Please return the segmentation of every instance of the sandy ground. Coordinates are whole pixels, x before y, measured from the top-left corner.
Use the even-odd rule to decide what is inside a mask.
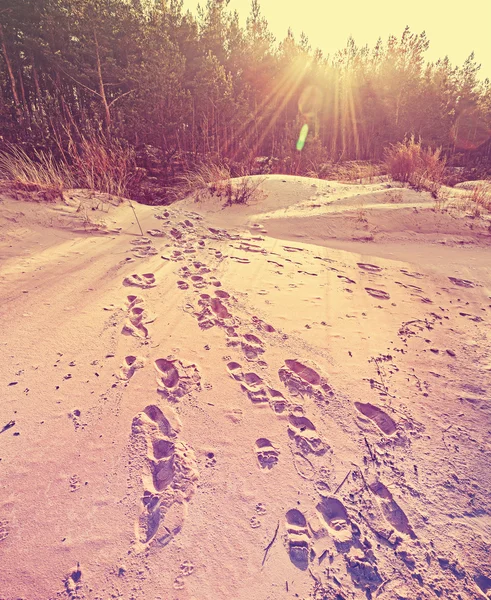
[[[0,377],[0,599],[269,600],[289,599],[474,599],[491,597],[490,506],[491,281],[488,221],[461,214],[436,212],[430,196],[380,184],[357,186],[274,175],[262,183],[263,197],[247,206],[226,208],[216,198],[197,203],[189,199],[166,208],[136,207],[146,237],[141,236],[131,208],[73,191],[64,205],[42,205],[4,198],[0,203],[1,366]]]

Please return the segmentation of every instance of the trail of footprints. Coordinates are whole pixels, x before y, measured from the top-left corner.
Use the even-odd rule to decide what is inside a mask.
[[[229,258],[239,263],[248,263],[248,259],[227,255],[209,245],[211,239],[223,241],[236,239],[225,231],[211,228],[201,237],[191,221],[187,220],[167,232],[179,247],[162,259],[187,263],[179,269],[178,289],[195,293],[196,299],[184,309],[195,317],[201,329],[219,326],[226,335],[227,346],[241,351],[247,366],[227,356],[227,371],[255,406],[270,407],[275,414],[286,416],[287,433],[291,441],[294,465],[300,477],[313,483],[319,496],[315,511],[319,525],[312,526],[303,513],[295,508],[285,513],[284,540],[291,562],[302,571],[312,566],[316,557],[316,542],[326,536],[334,540],[355,586],[364,590],[368,598],[382,583],[375,554],[361,543],[360,526],[366,522],[377,539],[385,539],[397,549],[402,536],[414,541],[416,536],[405,513],[388,488],[377,476],[366,483],[358,469],[348,473],[346,484],[343,479],[335,492],[329,482],[329,472],[317,469],[312,462],[318,456],[328,458],[329,447],[320,437],[313,422],[304,414],[307,400],[325,407],[334,396],[328,382],[309,361],[288,358],[277,374],[287,392],[279,392],[263,373],[268,365],[263,359],[265,348],[262,336],[275,333],[275,328],[257,317],[246,323],[234,313],[234,299],[211,274],[212,269],[194,257],[198,250],[207,251],[215,262]],[[167,544],[182,528],[188,503],[194,492],[198,476],[195,454],[180,438],[158,405],[150,404],[133,419],[132,436],[143,460],[141,513],[136,528],[137,540],[144,547],[154,541],[161,545]],[[197,366],[172,357],[155,360],[159,394],[168,400],[174,401],[201,388]],[[388,440],[395,438],[399,427],[397,421],[380,407],[368,402],[355,402],[353,407],[361,430],[384,436]],[[142,300],[135,296],[128,296],[127,333],[146,339],[151,318],[145,311]],[[281,458],[280,448],[272,440],[262,436],[255,441],[254,448],[259,467],[266,471],[273,470]],[[363,509],[358,516],[350,505],[348,510],[336,492],[344,484],[352,489],[356,481],[366,490],[360,497]],[[147,288],[157,284],[152,273],[130,275],[123,285]],[[368,263],[357,263],[363,277],[374,278],[384,269]],[[122,368],[129,378],[140,364],[138,356],[128,356]],[[389,300],[391,295],[377,288],[365,286],[365,292],[378,300]],[[264,253],[259,245],[241,240],[235,249]],[[135,245],[135,253],[148,256],[150,239]],[[472,287],[472,282],[448,278],[455,286]],[[167,235],[162,228],[147,231],[153,238]],[[402,275],[421,279],[421,274],[401,269]],[[419,294],[422,288],[400,283],[402,287]],[[336,276],[346,284],[355,284],[354,280],[344,275]],[[300,248],[284,247],[287,252],[303,252]],[[251,528],[261,525],[256,517],[252,517]],[[401,550],[401,559],[408,564],[408,554]],[[325,551],[317,559],[318,565],[324,560]],[[331,259],[316,257],[327,263],[333,263]],[[169,218],[166,210],[161,218]]]
[[[194,451],[180,437],[175,414],[169,404],[163,409],[154,403],[148,405],[134,417],[131,428],[130,449],[132,465],[136,463],[141,476],[142,490],[138,519],[135,525],[136,548],[142,549],[153,543],[159,546],[165,546],[178,534],[184,523],[188,503],[193,496],[198,478],[198,470]],[[168,402],[176,402],[184,396],[199,391],[201,387],[201,379],[197,366],[172,356],[153,361],[157,383],[157,393]],[[126,313],[122,333],[145,341],[150,336],[149,327],[156,319],[148,312],[143,297],[133,294],[127,296]],[[146,359],[136,354],[124,357],[119,373],[119,379],[129,381],[137,370],[145,367]],[[158,285],[154,273],[135,273],[123,279],[123,285],[145,289]],[[132,253],[138,259],[158,254],[150,239],[142,237],[132,242]],[[195,567],[184,562],[180,577],[190,575]],[[155,229],[147,231],[153,237],[163,237],[165,232]],[[194,276],[194,283],[199,284],[200,276]],[[202,270],[202,265],[197,262],[196,267]],[[180,238],[178,233],[174,232],[175,237]]]
[[[194,494],[198,473],[194,451],[178,438],[177,432],[159,407],[155,405],[149,405],[132,420],[132,435],[135,440],[135,447],[144,452],[144,462],[142,479],[143,491],[141,511],[136,528],[137,541],[144,546],[155,540],[158,545],[163,546],[170,542],[182,528],[187,511],[187,504]]]

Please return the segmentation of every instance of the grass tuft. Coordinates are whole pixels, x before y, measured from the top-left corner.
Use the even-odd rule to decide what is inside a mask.
[[[431,192],[436,199],[443,183],[446,160],[442,155],[441,147],[434,150],[422,147],[421,141],[416,141],[414,135],[404,141],[392,145],[385,151],[385,164],[388,172],[392,179],[403,183],[407,183],[419,190],[426,190]]]

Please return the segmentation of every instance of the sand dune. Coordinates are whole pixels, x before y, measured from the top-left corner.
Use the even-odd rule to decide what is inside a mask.
[[[246,206],[223,207],[217,199],[183,201],[168,207],[136,207],[144,237],[127,202],[117,206],[74,191],[71,206],[34,204],[5,198],[0,204],[0,284],[2,291],[0,442],[0,599],[42,600],[60,598],[174,600],[355,599],[484,598],[490,596],[490,346],[491,283],[488,222],[437,212],[429,195],[378,184],[358,186],[294,177],[271,176],[262,183],[263,197]],[[88,203],[91,219],[81,219],[80,200]],[[99,231],[82,232],[90,220]]]

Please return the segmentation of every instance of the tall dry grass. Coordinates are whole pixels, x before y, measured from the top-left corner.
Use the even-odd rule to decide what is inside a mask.
[[[134,151],[119,141],[110,139],[102,134],[93,134],[89,136],[80,135],[77,142],[71,135],[68,145],[68,159],[70,163],[70,170],[78,187],[82,187],[116,196],[123,197],[127,195],[129,187],[136,171],[136,160]]]
[[[50,152],[34,151],[30,154],[18,146],[9,145],[5,151],[0,152],[0,177],[8,180],[12,188],[29,192],[40,192],[48,199],[54,200],[57,196],[63,198],[63,190],[79,187],[101,192],[120,197],[126,196],[137,171],[134,151],[117,140],[110,139],[101,134],[77,135],[77,140],[68,132],[68,143],[61,159],[56,160]]]
[[[436,199],[443,182],[446,160],[440,147],[434,150],[430,148],[423,148],[421,141],[416,141],[414,135],[404,141],[392,145],[385,151],[385,164],[388,172],[392,179],[403,183],[407,183],[420,190],[429,190]]]
[[[58,197],[62,198],[63,191],[73,182],[72,173],[65,162],[56,162],[51,152],[34,151],[32,156],[18,146],[9,143],[5,151],[0,152],[0,177],[9,181],[14,191],[25,192],[37,192],[43,200],[54,201]]]

